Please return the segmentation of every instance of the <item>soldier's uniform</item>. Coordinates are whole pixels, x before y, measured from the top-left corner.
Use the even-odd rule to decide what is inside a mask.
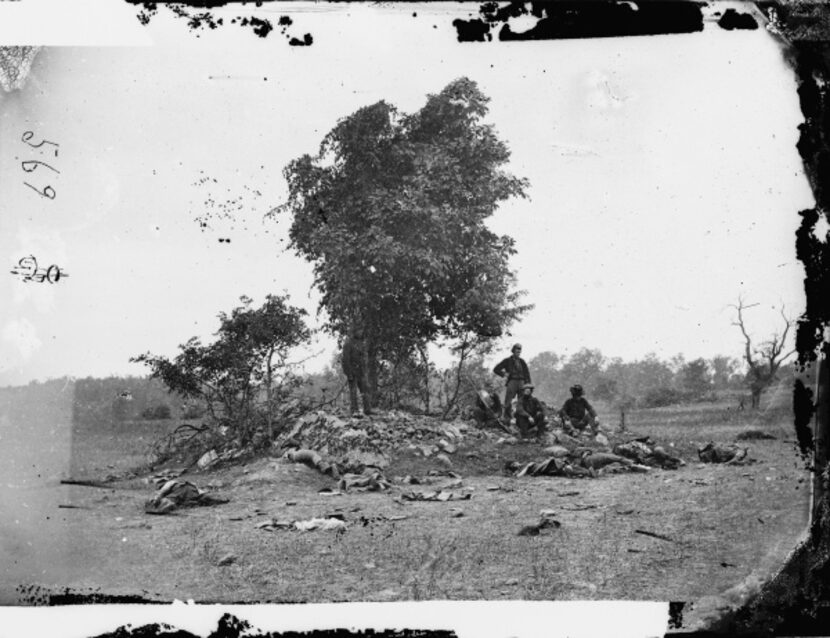
[[[514,354],[500,362],[493,370],[495,374],[506,379],[506,388],[504,404],[504,415],[506,420],[509,421],[511,417],[512,403],[513,398],[520,393],[524,384],[531,383],[530,373],[526,362],[516,354],[516,350],[521,351],[521,346],[517,343],[512,349]]]
[[[525,389],[533,389],[532,384],[525,384],[522,389],[522,394],[518,397],[515,416],[516,420],[516,424],[519,429],[522,436],[526,436],[531,428],[536,428],[537,437],[541,437],[544,433],[546,428],[546,417],[544,407],[541,402],[531,394],[524,394]]]
[[[341,364],[349,386],[350,405],[352,414],[359,412],[357,396],[359,390],[365,414],[371,414],[371,404],[368,394],[368,384],[366,378],[366,366],[362,339],[354,336],[348,336],[344,343],[341,358]]]
[[[590,425],[592,429],[596,429],[596,425],[597,415],[595,410],[582,394],[581,386],[575,386],[572,389],[573,396],[565,401],[559,412],[559,416],[565,420],[565,425],[578,430],[584,430],[586,426]],[[579,388],[578,392],[574,392],[574,388]]]

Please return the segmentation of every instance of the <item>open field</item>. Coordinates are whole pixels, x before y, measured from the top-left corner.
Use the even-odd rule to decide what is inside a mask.
[[[452,490],[471,492],[471,500],[443,502],[398,502],[403,486],[396,483],[389,492],[327,496],[317,492],[335,481],[304,466],[269,457],[210,472],[189,474],[184,477],[231,500],[228,504],[181,510],[170,516],[147,516],[141,507],[153,488],[138,477],[100,488],[58,485],[55,471],[6,493],[17,523],[4,526],[2,555],[15,557],[3,572],[2,603],[21,602],[14,588],[20,583],[35,583],[51,589],[97,589],[112,594],[140,594],[157,599],[188,598],[203,601],[337,601],[438,599],[630,599],[693,600],[723,591],[749,576],[771,571],[792,548],[807,522],[808,484],[785,411],[739,412],[717,403],[633,412],[626,416],[628,429],[639,435],[649,435],[682,456],[688,464],[676,471],[654,470],[646,474],[605,475],[596,479],[516,478],[502,474],[505,461],[541,458],[536,443],[497,444],[495,438],[469,440],[453,456],[453,469],[464,477]],[[74,425],[70,458],[64,466],[76,477],[97,478],[143,464],[149,442],[174,422]],[[747,428],[759,429],[778,438],[746,442],[756,463],[744,466],[698,465],[693,450],[707,440],[729,442]],[[255,526],[268,518],[301,520],[338,512],[350,523],[345,531],[265,531]],[[391,478],[410,474],[422,476],[441,465],[402,450],[385,474]],[[542,509],[553,509],[561,526],[533,537],[517,536],[520,527],[536,522]],[[44,418],[51,410],[66,414],[59,403],[40,406],[31,414]],[[429,488],[435,489],[453,481],[437,477]],[[220,558],[233,553],[233,563],[219,566]],[[653,532],[671,540],[644,535],[634,530]]]

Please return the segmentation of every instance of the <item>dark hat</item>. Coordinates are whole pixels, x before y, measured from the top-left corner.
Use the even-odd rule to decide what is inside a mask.
[[[570,392],[576,394],[583,394],[583,388],[580,384],[576,384],[572,386],[571,385]]]
[[[517,349],[522,349],[522,348],[521,344],[517,343],[512,346],[511,351],[515,351]]]

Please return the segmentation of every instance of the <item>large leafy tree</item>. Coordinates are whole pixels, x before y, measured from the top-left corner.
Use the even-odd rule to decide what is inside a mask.
[[[355,324],[362,326],[368,355],[370,383],[376,388],[379,363],[418,355],[427,343],[446,337],[461,345],[499,336],[528,307],[519,305],[507,259],[515,252],[513,238],[495,234],[484,224],[500,203],[514,196],[524,196],[527,183],[503,170],[510,153],[491,125],[484,123],[488,100],[473,81],[462,77],[428,98],[425,106],[415,113],[403,113],[383,101],[363,108],[343,119],[325,136],[316,155],[304,155],[290,162],[284,171],[289,190],[288,199],[273,212],[291,215],[290,245],[314,265],[315,280],[331,333],[343,335]]]

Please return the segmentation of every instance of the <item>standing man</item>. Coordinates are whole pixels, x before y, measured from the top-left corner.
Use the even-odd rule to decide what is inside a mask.
[[[512,401],[515,396],[521,393],[522,387],[527,383],[531,383],[530,373],[526,362],[521,358],[522,346],[519,344],[515,344],[512,349],[512,356],[505,359],[496,366],[493,371],[497,375],[506,379],[506,389],[504,405],[504,416],[508,424],[511,417]]]
[[[341,358],[342,368],[349,386],[350,404],[352,415],[359,415],[357,396],[358,390],[360,391],[364,412],[367,415],[371,414],[371,401],[368,395],[368,385],[366,376],[367,368],[365,360],[365,352],[362,329],[354,326],[350,331],[344,343]]]
[[[537,439],[541,440],[545,434],[546,430],[546,417],[544,408],[542,404],[533,394],[534,386],[530,383],[523,384],[522,393],[518,397],[516,409],[516,424],[523,438],[529,434],[530,429],[535,427]]]
[[[595,410],[583,395],[584,393],[582,386],[578,384],[570,387],[571,398],[567,399],[560,410],[558,414],[563,421],[566,429],[575,429],[582,432],[589,424],[595,435],[599,425],[599,421]]]

